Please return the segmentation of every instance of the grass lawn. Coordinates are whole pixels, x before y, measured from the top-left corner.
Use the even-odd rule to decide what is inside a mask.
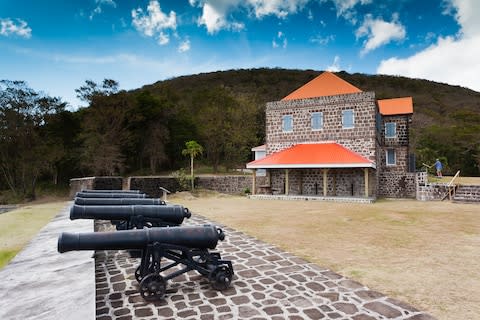
[[[207,196],[196,198],[178,195],[168,199],[173,203],[183,204],[192,211],[251,235],[322,266],[327,267],[388,295],[411,304],[441,319],[477,319],[480,312],[480,206],[472,204],[458,204],[446,202],[423,202],[411,200],[382,200],[372,204],[361,204],[300,201],[251,200],[243,197]]]
[[[60,202],[54,202],[30,205],[27,205],[15,210],[0,214],[0,268],[7,264],[30,240],[34,236],[38,233],[40,229],[44,226],[67,204],[64,200]]]
[[[470,185],[480,185],[480,177],[466,177],[458,176],[454,181],[455,184]],[[448,183],[452,180],[453,176],[444,176],[439,178],[434,175],[429,175],[428,180],[429,182],[434,183]]]

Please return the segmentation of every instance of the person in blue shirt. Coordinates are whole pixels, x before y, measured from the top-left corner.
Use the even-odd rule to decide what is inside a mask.
[[[442,164],[439,159],[436,159],[436,162],[434,164],[436,170],[437,176],[438,177],[442,177],[442,171],[443,167]]]

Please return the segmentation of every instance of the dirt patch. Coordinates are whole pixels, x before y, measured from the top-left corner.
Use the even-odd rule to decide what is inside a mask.
[[[184,205],[194,213],[200,214],[273,244],[313,262],[350,277],[372,288],[409,303],[432,314],[440,319],[475,319],[480,313],[480,210],[479,205],[432,202],[383,200],[372,204],[359,204],[300,201],[251,200],[244,197],[232,197],[224,198],[216,196],[200,197],[190,200],[174,197],[168,198],[171,202]]]

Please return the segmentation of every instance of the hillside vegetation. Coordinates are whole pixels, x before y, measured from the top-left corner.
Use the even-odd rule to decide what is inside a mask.
[[[465,88],[438,83],[431,81],[401,77],[379,75],[351,74],[340,71],[337,75],[364,91],[374,91],[378,99],[412,96],[414,103],[414,112],[411,136],[411,143],[417,158],[417,164],[421,166],[423,162],[430,164],[439,156],[447,165],[447,172],[462,171],[462,175],[479,175],[480,153],[480,93]],[[140,91],[161,95],[167,88],[177,94],[179,101],[194,110],[199,106],[191,99],[199,92],[217,88],[230,93],[237,99],[247,99],[255,104],[256,120],[254,129],[258,143],[263,143],[265,133],[264,110],[266,102],[279,100],[321,73],[322,71],[273,69],[253,69],[251,70],[233,70],[180,77],[145,86]]]
[[[205,148],[199,162],[214,169],[243,167],[251,159],[251,147],[264,143],[265,135],[265,102],[279,100],[322,72],[310,70],[253,69],[249,70],[234,70],[185,76],[158,82],[132,91],[118,91],[119,84],[114,80],[106,79],[101,83],[88,81],[75,92],[90,106],[71,113],[59,98],[51,98],[28,87],[25,82],[0,80],[0,190],[9,189],[12,193],[34,197],[37,182],[68,183],[68,179],[76,176],[101,175],[155,174],[188,166],[188,158],[181,154],[187,141],[194,140]],[[432,164],[438,156],[446,165],[446,174],[453,174],[460,169],[463,176],[480,176],[480,93],[463,88],[422,80],[399,77],[341,73],[340,77],[365,91],[374,91],[378,99],[411,96],[415,102],[411,136],[412,152],[416,153],[417,167],[423,163]]]

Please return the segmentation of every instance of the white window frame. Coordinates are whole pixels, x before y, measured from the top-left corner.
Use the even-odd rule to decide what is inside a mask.
[[[283,115],[282,118],[282,132],[293,132],[293,115],[289,114],[290,115]],[[290,128],[286,129],[286,120],[289,119],[290,119]]]
[[[355,114],[354,109],[347,109],[342,111],[342,125],[343,129],[350,129],[355,127]],[[345,116],[347,112],[351,112],[352,116],[352,124],[347,126],[345,123]]]
[[[396,150],[394,149],[388,149],[385,151],[386,161],[386,165],[389,166],[396,166]],[[393,155],[394,159],[393,163],[389,163],[389,159],[388,155],[389,151],[393,152]]]
[[[323,112],[312,112],[311,115],[311,127],[312,131],[317,131],[322,130],[324,125],[323,116]],[[315,128],[314,125],[314,116],[317,115],[319,116],[319,127]]]
[[[395,138],[397,137],[397,133],[396,124],[395,122],[386,122],[385,125],[385,138]],[[388,135],[388,129],[387,131],[388,125],[393,125],[393,130],[394,134],[392,135]]]

